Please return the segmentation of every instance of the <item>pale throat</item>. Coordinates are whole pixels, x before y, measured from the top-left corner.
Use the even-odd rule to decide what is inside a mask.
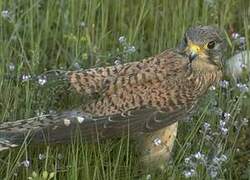
[[[199,56],[198,58],[193,61],[192,62],[192,68],[194,71],[198,71],[208,73],[212,73],[216,72],[221,71],[220,67],[217,65],[213,63],[209,60],[208,56]]]
[[[215,85],[221,80],[222,76],[222,69],[218,66],[214,64],[212,64],[207,58],[206,60],[197,58],[197,59],[192,62],[192,70],[194,74],[197,74],[194,76],[198,76],[201,77],[204,81],[208,81],[210,85]]]

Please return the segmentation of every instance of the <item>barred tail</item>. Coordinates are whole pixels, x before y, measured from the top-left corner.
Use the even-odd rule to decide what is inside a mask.
[[[119,128],[115,131],[108,131],[108,129],[105,129],[105,122],[107,122],[107,117],[100,117],[96,118],[92,117],[88,114],[82,112],[82,111],[73,110],[60,113],[50,114],[32,118],[13,122],[7,122],[0,124],[0,151],[8,149],[22,145],[23,143],[32,144],[49,143],[47,144],[56,143],[67,143],[71,142],[73,136],[77,131],[85,139],[92,142],[97,141],[100,137],[100,139],[109,137],[115,134],[121,134],[121,129]]]
[[[10,142],[9,140],[0,138],[0,151],[6,150],[14,147],[17,147],[19,145]]]
[[[102,118],[98,118],[99,121],[80,111],[75,110],[73,111],[68,111],[60,113],[50,114],[32,118],[28,119],[11,122],[7,122],[0,124],[0,151],[8,149],[19,146],[25,143],[29,144],[30,143],[34,144],[43,143],[67,143],[71,141],[73,136],[78,129],[80,130],[79,132],[88,140],[90,139],[96,141],[98,134],[96,130],[98,126],[103,123]]]

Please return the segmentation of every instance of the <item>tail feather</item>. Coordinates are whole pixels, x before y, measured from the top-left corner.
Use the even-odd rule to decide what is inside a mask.
[[[63,143],[67,143],[71,142],[72,138],[78,131],[86,141],[96,142],[95,141],[116,135],[120,134],[123,132],[120,130],[124,129],[125,125],[121,126],[114,130],[111,130],[105,127],[105,123],[108,121],[108,117],[101,117],[95,118],[88,114],[81,111],[75,110],[60,113],[50,114],[45,115],[28,119],[21,120],[13,122],[7,122],[0,124],[0,151],[8,149],[22,145],[24,142],[34,144],[39,144],[43,143],[47,144]]]
[[[16,147],[19,145],[11,143],[9,140],[0,138],[0,151],[6,150],[12,148]]]
[[[124,134],[135,135],[156,130],[171,124],[184,116],[183,113],[179,113],[172,115],[168,113],[158,112],[157,110],[150,108],[145,108],[143,109],[136,109],[126,114],[116,114],[108,116],[93,116],[80,110],[65,111],[65,112],[49,114],[28,119],[21,120],[13,122],[7,122],[0,124],[0,151],[6,149],[18,146],[24,144],[41,144],[70,143],[75,135],[78,134],[85,140],[91,142],[95,142],[103,139],[120,136]],[[157,121],[158,117],[162,119],[162,121]]]

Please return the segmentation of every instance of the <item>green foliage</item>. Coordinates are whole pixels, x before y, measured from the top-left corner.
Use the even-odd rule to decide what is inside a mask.
[[[36,82],[39,75],[50,70],[64,70],[94,67],[112,64],[117,60],[126,62],[150,56],[167,48],[175,47],[180,40],[186,28],[192,25],[203,24],[210,24],[219,26],[227,32],[232,25],[239,32],[247,38],[247,45],[249,48],[249,29],[250,3],[244,0],[155,0],[73,0],[69,1],[63,0],[52,1],[46,0],[1,0],[0,5],[1,14],[0,22],[0,121],[8,121],[31,117],[41,112],[73,106],[80,100],[63,98],[66,92],[51,91],[53,85],[48,84],[44,86]],[[79,140],[70,145],[29,147],[24,146],[20,149],[11,150],[0,154],[0,179],[66,179],[137,179],[141,178],[164,179],[168,178],[177,179],[184,178],[184,172],[192,167],[186,167],[185,158],[200,151],[207,155],[207,164],[198,164],[195,179],[211,179],[210,166],[214,157],[225,153],[227,157],[226,163],[221,164],[218,176],[225,179],[250,178],[249,151],[249,125],[234,126],[245,118],[249,118],[249,94],[238,92],[236,87],[226,88],[220,88],[210,94],[195,117],[193,121],[181,123],[172,160],[164,172],[146,170],[141,172],[134,147],[129,138],[124,138],[95,145],[86,144]],[[215,105],[224,112],[230,113],[230,117],[227,135],[213,135],[212,145],[203,130],[204,122],[208,122],[213,133],[221,133],[218,128],[221,117],[213,111]],[[31,81],[24,81],[24,75],[33,77]],[[125,42],[119,42],[119,38],[125,36]],[[230,51],[234,53],[234,47],[230,45]]]

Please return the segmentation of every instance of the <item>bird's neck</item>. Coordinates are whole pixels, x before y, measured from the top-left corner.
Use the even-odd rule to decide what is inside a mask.
[[[212,73],[221,72],[221,68],[217,65],[208,60],[200,59],[196,59],[198,60],[193,61],[191,67],[192,65],[192,69],[195,71],[197,71],[201,73]]]
[[[188,78],[188,79],[197,78],[204,82],[205,81],[210,87],[210,85],[214,85],[218,83],[221,80],[222,76],[222,71],[220,67],[207,61],[197,60],[198,61],[193,61],[191,65],[191,72],[189,77]]]

